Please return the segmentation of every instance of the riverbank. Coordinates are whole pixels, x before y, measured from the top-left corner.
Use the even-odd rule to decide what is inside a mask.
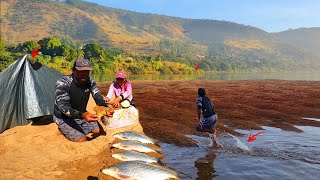
[[[241,135],[233,130],[238,129],[262,129],[262,126],[278,127],[286,131],[303,132],[294,126],[313,126],[320,127],[320,121],[305,120],[300,117],[320,118],[320,82],[269,80],[218,81],[202,80],[193,80],[191,81],[132,81],[135,104],[139,112],[140,124],[131,125],[125,130],[134,130],[145,134],[162,142],[171,143],[181,146],[194,146],[196,142],[184,136],[186,134],[193,134],[202,135],[194,130],[197,122],[195,101],[198,87],[206,88],[207,94],[214,102],[219,118],[217,126],[219,135],[225,131],[232,134]],[[85,179],[98,177],[101,166],[115,164],[116,160],[111,157],[110,144],[113,140],[112,134],[125,129],[110,130],[93,140],[83,143],[74,143],[67,140],[61,135],[54,123],[41,125],[31,125],[16,127],[6,131],[0,135],[0,179]],[[103,95],[107,93],[110,83],[97,83]]]

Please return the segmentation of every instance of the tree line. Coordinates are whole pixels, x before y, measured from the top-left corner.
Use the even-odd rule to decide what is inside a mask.
[[[39,51],[42,53],[30,61],[36,61],[55,69],[66,74],[71,72],[71,68],[76,60],[81,57],[89,59],[93,65],[92,73],[97,73],[110,74],[119,70],[123,70],[131,74],[185,74],[204,73],[203,69],[196,71],[194,67],[180,62],[172,62],[164,60],[162,55],[149,55],[141,54],[135,55],[118,48],[106,48],[97,43],[90,43],[83,46],[77,45],[67,38],[48,37],[37,41],[27,41],[14,46],[8,46],[2,39],[0,43],[0,72],[1,72],[17,59],[22,57],[26,53],[31,54],[33,50],[40,46]]]
[[[70,39],[66,37],[49,37],[36,41],[27,41],[14,46],[7,46],[3,40],[0,41],[0,73],[6,68],[15,60],[21,57],[26,53],[30,53],[39,46],[43,44],[40,49],[42,55],[39,55],[31,61],[37,61],[55,69],[63,73],[70,73],[75,60],[81,57],[90,59],[93,65],[93,73],[111,74],[119,70],[124,70],[131,74],[200,74],[206,71],[240,72],[283,71],[308,70],[316,70],[320,69],[320,64],[318,59],[305,53],[301,53],[298,49],[287,48],[280,44],[271,51],[246,49],[239,49],[228,46],[223,43],[214,43],[206,47],[190,42],[182,42],[178,40],[164,39],[157,41],[150,45],[150,49],[155,49],[155,52],[148,54],[130,53],[121,49],[113,47],[104,47],[98,43],[91,43],[83,45],[76,44]],[[195,71],[194,65],[199,65],[200,69]]]

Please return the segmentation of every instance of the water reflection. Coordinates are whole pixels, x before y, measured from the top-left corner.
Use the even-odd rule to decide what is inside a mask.
[[[127,79],[132,80],[194,80],[198,79],[219,80],[239,80],[262,79],[270,79],[291,80],[295,80],[316,81],[320,81],[320,73],[312,72],[296,72],[294,73],[290,72],[288,73],[228,73],[206,74],[192,74],[170,75],[157,75],[153,74],[133,75],[128,75]],[[95,81],[100,82],[113,81],[114,79],[114,74],[107,75],[105,74],[92,74],[92,77],[94,77]]]
[[[196,180],[210,180],[219,175],[216,175],[216,172],[214,168],[214,161],[216,157],[215,151],[209,150],[207,155],[204,157],[200,158],[195,161],[195,165],[194,165],[197,169],[197,176]]]

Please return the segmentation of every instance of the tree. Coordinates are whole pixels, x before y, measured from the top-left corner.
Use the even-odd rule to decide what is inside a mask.
[[[14,61],[14,58],[10,52],[1,52],[0,55],[0,72],[1,72],[6,69],[9,65],[10,64]]]
[[[19,44],[17,48],[17,49],[19,52],[30,53],[38,47],[39,47],[39,44],[37,42],[33,41],[27,41],[22,44]]]
[[[83,50],[85,54],[84,57],[88,59],[94,58],[95,59],[104,59],[106,56],[106,51],[103,47],[96,43],[92,44],[88,44],[84,46]]]
[[[84,51],[83,50],[79,48],[80,49],[76,49],[75,51],[76,55],[77,58],[81,58],[84,57]]]
[[[154,69],[157,71],[159,71],[163,66],[162,62],[160,61],[154,61],[150,62],[152,63],[153,70]]]
[[[230,71],[231,69],[231,65],[225,62],[221,62],[220,65],[220,69],[223,71]]]
[[[59,39],[52,37],[48,37],[43,39],[38,42],[39,44],[43,44],[43,46],[41,48],[41,52],[44,54],[51,55],[49,56],[53,57],[57,55],[62,55],[61,49],[60,46],[62,45]]]
[[[60,48],[62,53],[61,55],[65,57],[65,60],[70,61],[71,61],[75,58],[77,58],[77,51],[69,46],[70,45],[64,45],[60,46]]]
[[[0,39],[0,51],[5,51],[6,49],[5,41],[2,39]]]

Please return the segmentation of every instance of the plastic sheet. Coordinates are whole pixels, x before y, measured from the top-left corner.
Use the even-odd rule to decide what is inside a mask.
[[[53,114],[56,81],[64,75],[55,70],[38,63],[31,64],[26,53],[25,56],[17,60],[4,71],[0,74],[0,97],[1,101],[0,106],[0,133],[7,129],[11,128],[18,125],[24,125],[28,123],[28,119]]]

